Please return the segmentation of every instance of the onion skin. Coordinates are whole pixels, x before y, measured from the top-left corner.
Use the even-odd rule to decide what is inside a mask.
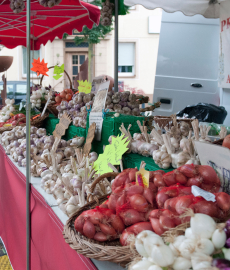
[[[178,167],[178,171],[179,171],[188,178],[192,178],[196,176],[198,173],[198,165],[190,164],[186,164],[184,165],[179,168]]]
[[[154,204],[155,197],[154,193],[149,189],[151,188],[144,188],[144,190],[143,195],[148,202],[153,206]]]
[[[95,232],[95,228],[93,224],[93,223],[88,220],[86,220],[83,227],[83,233],[87,238],[92,239],[93,239],[96,231]]]
[[[154,218],[150,218],[150,221],[154,232],[159,235],[162,235],[165,231],[162,227],[159,221],[159,219]]]
[[[220,192],[214,195],[216,195],[216,202],[219,208],[220,208],[224,211],[229,211],[230,209],[230,196],[226,193],[222,192]]]
[[[224,139],[222,146],[225,147],[226,147],[230,149],[230,135],[227,135]]]
[[[154,183],[150,182],[149,183],[149,188],[153,193],[157,193],[158,192],[158,188]]]
[[[112,226],[106,224],[100,223],[99,225],[102,232],[103,233],[107,236],[109,237],[112,236],[116,236],[117,234],[115,230]]]
[[[163,180],[167,186],[171,186],[177,184],[175,175],[174,171],[170,172],[169,172],[163,175]]]
[[[129,173],[129,178],[131,182],[135,182],[136,180],[136,172],[139,170],[135,168],[136,169],[131,169]]]
[[[129,226],[134,224],[145,220],[144,214],[137,211],[133,209],[126,209],[128,210],[121,211],[119,214],[123,221],[126,226]]]
[[[164,182],[162,174],[158,174],[154,176],[154,184],[158,187],[162,187],[166,186],[165,182]]]
[[[122,246],[125,246],[129,244],[127,241],[127,240],[129,237],[129,236],[133,235],[134,237],[134,233],[133,233],[129,231],[126,230],[128,229],[124,230],[120,238],[120,242]]]
[[[116,209],[117,200],[119,199],[119,196],[115,194],[111,194],[108,201],[108,205],[109,209],[113,210],[117,210]]]
[[[103,242],[107,241],[107,236],[103,233],[101,232],[97,232],[94,236],[94,240],[101,242]]]
[[[140,195],[141,194],[136,194],[132,196],[129,199],[131,207],[136,210],[140,212],[147,212],[148,210],[148,203],[144,196]]]
[[[124,223],[123,222],[119,216],[117,215],[112,215],[111,218],[111,224],[114,229],[115,229],[118,234],[122,233],[124,231],[125,227]]]
[[[120,238],[120,242],[122,246],[125,246],[129,244],[127,241],[127,240],[131,235],[135,236],[141,232],[145,230],[148,230],[153,231],[152,227],[150,222],[141,222],[139,223],[138,223],[125,229],[122,234]]]
[[[81,232],[79,233],[83,234],[83,227],[85,222],[85,218],[81,215],[75,220],[74,224],[74,228],[75,226],[76,231]]]
[[[144,190],[145,189],[141,186],[137,185],[133,185],[125,189],[126,191],[127,196],[130,197],[137,194],[143,194]]]

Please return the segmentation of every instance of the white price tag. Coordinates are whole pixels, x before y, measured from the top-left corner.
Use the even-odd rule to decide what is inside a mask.
[[[215,196],[215,195],[200,188],[196,186],[192,186],[192,194],[196,197],[200,196],[204,198],[206,201],[210,201],[214,202],[216,201]]]
[[[22,102],[20,102],[19,110],[20,112],[23,106]]]

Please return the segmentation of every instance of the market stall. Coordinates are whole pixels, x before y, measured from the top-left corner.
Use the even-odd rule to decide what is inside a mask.
[[[6,106],[0,111],[1,127],[0,147],[1,171],[1,215],[5,221],[0,228],[0,232],[9,254],[13,267],[26,268],[25,255],[25,246],[31,255],[31,269],[72,269],[76,265],[81,269],[96,269],[91,260],[100,269],[118,269],[117,264],[125,267],[131,263],[130,269],[160,270],[164,267],[170,267],[176,270],[199,269],[215,267],[221,269],[229,266],[229,250],[223,246],[229,247],[229,224],[224,224],[230,217],[229,173],[230,169],[227,161],[218,172],[219,160],[214,158],[216,152],[203,155],[203,149],[209,148],[229,155],[229,139],[226,128],[222,126],[215,142],[208,134],[212,126],[201,125],[197,119],[179,119],[174,115],[168,118],[153,118],[144,114],[159,107],[160,103],[150,104],[151,106],[143,109],[140,105],[148,103],[148,98],[126,92],[119,93],[109,90],[110,81],[102,81],[93,93],[89,82],[79,82],[78,92],[66,88],[60,93],[56,93],[51,87],[45,88],[42,84],[28,90],[27,100],[31,102],[32,107],[23,108],[15,105],[13,100],[6,99]],[[25,241],[31,216],[31,246]],[[25,193],[30,195],[30,208],[26,215]],[[16,240],[20,243],[21,250],[15,254],[15,246],[10,244]],[[225,258],[221,265],[215,258]],[[62,67],[57,67],[58,74],[63,73]],[[26,167],[27,185],[25,183],[25,169]],[[61,234],[65,222],[63,237]],[[13,224],[12,215],[16,218]],[[34,71],[39,73],[34,66]]]

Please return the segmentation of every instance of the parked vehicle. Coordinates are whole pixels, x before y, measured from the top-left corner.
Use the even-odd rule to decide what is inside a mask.
[[[27,82],[25,81],[7,81],[7,98],[14,99],[15,99],[15,104],[17,104],[21,102],[21,100],[26,100]],[[0,81],[0,90],[4,89],[3,88],[3,82]],[[0,104],[2,104],[2,100],[0,95]]]
[[[218,84],[219,38],[219,19],[207,19],[200,15],[189,17],[180,12],[171,13],[167,13],[163,11],[158,54],[153,100],[154,102],[161,101],[162,106],[154,111],[154,115],[160,115],[167,116],[179,112],[187,106],[202,102],[216,105],[220,105],[220,98]]]

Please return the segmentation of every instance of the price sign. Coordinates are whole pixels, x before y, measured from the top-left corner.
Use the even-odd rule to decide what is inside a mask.
[[[72,121],[70,117],[66,112],[61,118],[59,123],[57,124],[55,129],[53,133],[53,136],[59,139],[61,139],[61,138],[65,133],[69,126]]]
[[[82,81],[84,80],[80,81],[79,80],[77,81],[79,84],[78,88],[79,92],[83,92],[87,94],[88,94],[90,93],[92,88],[92,84],[87,81],[88,80]]]
[[[44,60],[43,58],[41,62],[40,60],[40,56],[37,60],[35,58],[32,64],[34,66],[30,69],[38,74],[36,75],[39,76],[41,74],[47,76],[49,75],[45,72],[47,72],[50,70],[47,67],[47,63],[44,62]]]

